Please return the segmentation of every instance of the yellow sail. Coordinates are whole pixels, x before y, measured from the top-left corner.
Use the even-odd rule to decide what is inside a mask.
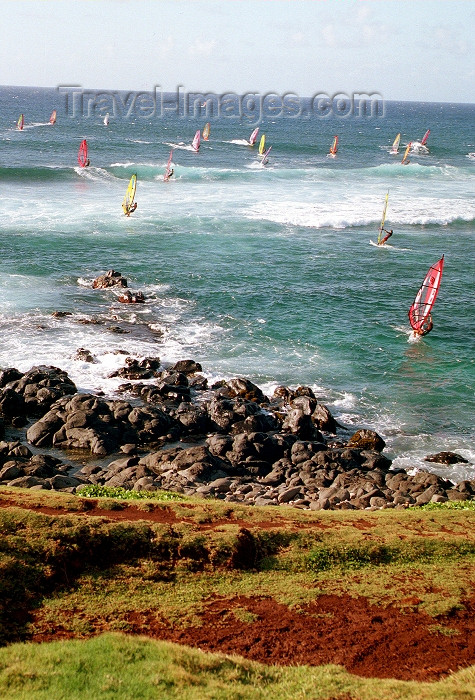
[[[382,217],[380,227],[379,229],[377,242],[380,244],[385,223],[386,216],[388,203],[388,196],[389,192],[387,192],[385,199],[385,203],[383,209]]]
[[[203,140],[209,140],[210,128],[210,122],[206,123],[204,128],[203,129]]]
[[[136,174],[133,174],[130,179],[128,186],[122,205],[123,210],[125,215],[130,215],[134,202],[136,190],[137,177]]]
[[[391,153],[396,154],[398,153],[399,146],[401,135],[402,134],[398,133],[394,141],[392,146]]]
[[[261,137],[258,151],[259,155],[263,155],[265,151],[265,145],[266,137],[264,133]]]

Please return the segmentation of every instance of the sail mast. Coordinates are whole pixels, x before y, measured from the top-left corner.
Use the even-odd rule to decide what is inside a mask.
[[[385,198],[385,203],[383,209],[382,217],[380,227],[379,226],[378,239],[377,241],[379,245],[380,244],[385,223],[386,216],[388,204],[388,199],[389,191],[388,191]]]
[[[406,148],[401,164],[407,164],[409,163],[408,156],[409,153],[412,145],[412,141],[411,143],[410,141]]]
[[[424,329],[425,325],[428,321],[440,287],[444,262],[444,255],[435,265],[430,267],[420,288],[417,293],[413,303],[410,308],[408,314],[411,327],[416,331],[420,331]]]
[[[258,154],[262,156],[264,154],[265,150],[266,135],[264,134],[262,134],[260,141],[258,150]]]
[[[133,207],[135,196],[136,191],[137,175],[133,174],[130,179],[122,205],[123,211],[128,217],[133,210],[135,208]]]
[[[254,129],[250,136],[249,141],[249,145],[254,146],[256,142],[259,131],[259,127],[258,127]]]
[[[77,159],[78,159],[78,163],[80,167],[85,167],[86,165],[88,154],[88,148],[87,141],[85,138],[81,143],[79,149]]]

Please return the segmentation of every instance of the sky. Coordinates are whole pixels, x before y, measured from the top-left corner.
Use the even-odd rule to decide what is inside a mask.
[[[0,85],[54,87],[73,84],[88,89],[152,91],[157,86],[174,93],[179,85],[184,92],[284,94],[292,93],[305,98],[321,93],[329,95],[363,93],[380,95],[383,99],[475,103],[475,52],[472,45],[475,32],[475,2],[471,0],[0,0]]]

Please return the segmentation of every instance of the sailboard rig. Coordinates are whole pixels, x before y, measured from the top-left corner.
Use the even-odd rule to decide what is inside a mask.
[[[266,165],[268,162],[268,155],[272,148],[272,146],[271,146],[263,153],[261,163],[262,165]]]
[[[17,127],[19,130],[23,130],[24,124],[24,115],[22,114],[21,113],[17,121]]]
[[[399,147],[401,135],[402,134],[398,133],[392,145],[392,147],[390,151],[391,154],[397,154],[399,150]]]
[[[333,142],[328,155],[332,157],[335,157],[337,153],[338,149],[338,136],[336,135],[335,134]]]
[[[432,328],[431,313],[434,304],[440,287],[444,262],[444,255],[435,265],[430,267],[408,313],[410,324],[415,333],[419,335],[424,335]]]
[[[133,174],[130,179],[122,205],[123,210],[125,215],[128,216],[135,210],[136,206],[135,199],[137,179],[137,175]]]
[[[87,141],[85,138],[81,143],[79,148],[78,155],[77,160],[78,158],[78,163],[80,167],[86,167],[88,164],[88,146]]]
[[[200,131],[199,129],[195,134],[194,139],[193,137],[192,147],[195,152],[199,151],[200,145],[200,140],[201,136]]]
[[[211,123],[207,122],[204,127],[203,130],[202,138],[206,141],[209,140],[210,128],[210,124]]]
[[[428,129],[424,135],[421,141],[421,145],[425,146],[427,142],[428,138],[430,134],[430,129]]]
[[[409,163],[408,157],[412,144],[410,141],[406,148],[403,158],[400,163],[405,165]]]
[[[164,181],[168,181],[173,174],[173,170],[171,166],[172,163],[173,149],[170,152],[169,158],[167,163],[166,170],[164,176]]]
[[[259,131],[259,130],[258,126],[256,129],[254,129],[250,136],[249,140],[249,144],[250,146],[254,146],[256,142]]]
[[[103,124],[106,126],[110,125],[109,124],[109,113],[106,113],[105,118],[104,116]]]
[[[381,222],[378,232],[378,236],[377,243],[379,245],[381,245],[385,223],[387,211],[389,191],[388,191],[386,195],[383,210]]]
[[[56,123],[57,115],[57,111],[55,110],[53,110],[50,116],[49,123],[53,125],[54,124]]]
[[[263,156],[265,151],[265,148],[266,138],[265,134],[262,134],[259,145],[258,150],[258,155]]]

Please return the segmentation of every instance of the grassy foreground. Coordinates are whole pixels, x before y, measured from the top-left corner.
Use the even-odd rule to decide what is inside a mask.
[[[433,634],[442,638],[460,633],[448,623],[440,624],[438,617],[462,609],[475,592],[475,520],[470,510],[450,509],[399,511],[339,511],[312,513],[288,508],[248,508],[217,501],[187,500],[125,502],[120,497],[94,500],[64,494],[0,488],[0,646],[0,697],[9,699],[158,698],[204,699],[313,698],[349,700],[379,698],[475,698],[475,666],[436,683],[372,679],[352,675],[340,666],[298,667],[266,666],[234,656],[214,655],[165,642],[119,634],[132,631],[131,618],[150,615],[178,629],[200,623],[200,616],[215,596],[228,602],[238,597],[266,596],[296,611],[326,595],[361,597],[380,607],[394,606],[404,613],[416,610],[434,617]],[[252,625],[252,611],[230,606],[230,615]],[[34,639],[55,639],[59,628],[63,640],[39,644],[17,643]]]
[[[56,642],[40,645],[16,644],[0,651],[0,696],[12,700],[104,700],[112,698],[116,700],[173,700],[268,700],[337,700],[391,700],[413,698],[432,700],[462,700],[475,697],[475,668],[467,669],[437,683],[421,683],[359,678],[351,675],[339,666],[305,667],[271,667],[230,656],[210,654],[165,642],[156,642],[141,638],[130,638],[117,634],[108,634],[85,641]]]

